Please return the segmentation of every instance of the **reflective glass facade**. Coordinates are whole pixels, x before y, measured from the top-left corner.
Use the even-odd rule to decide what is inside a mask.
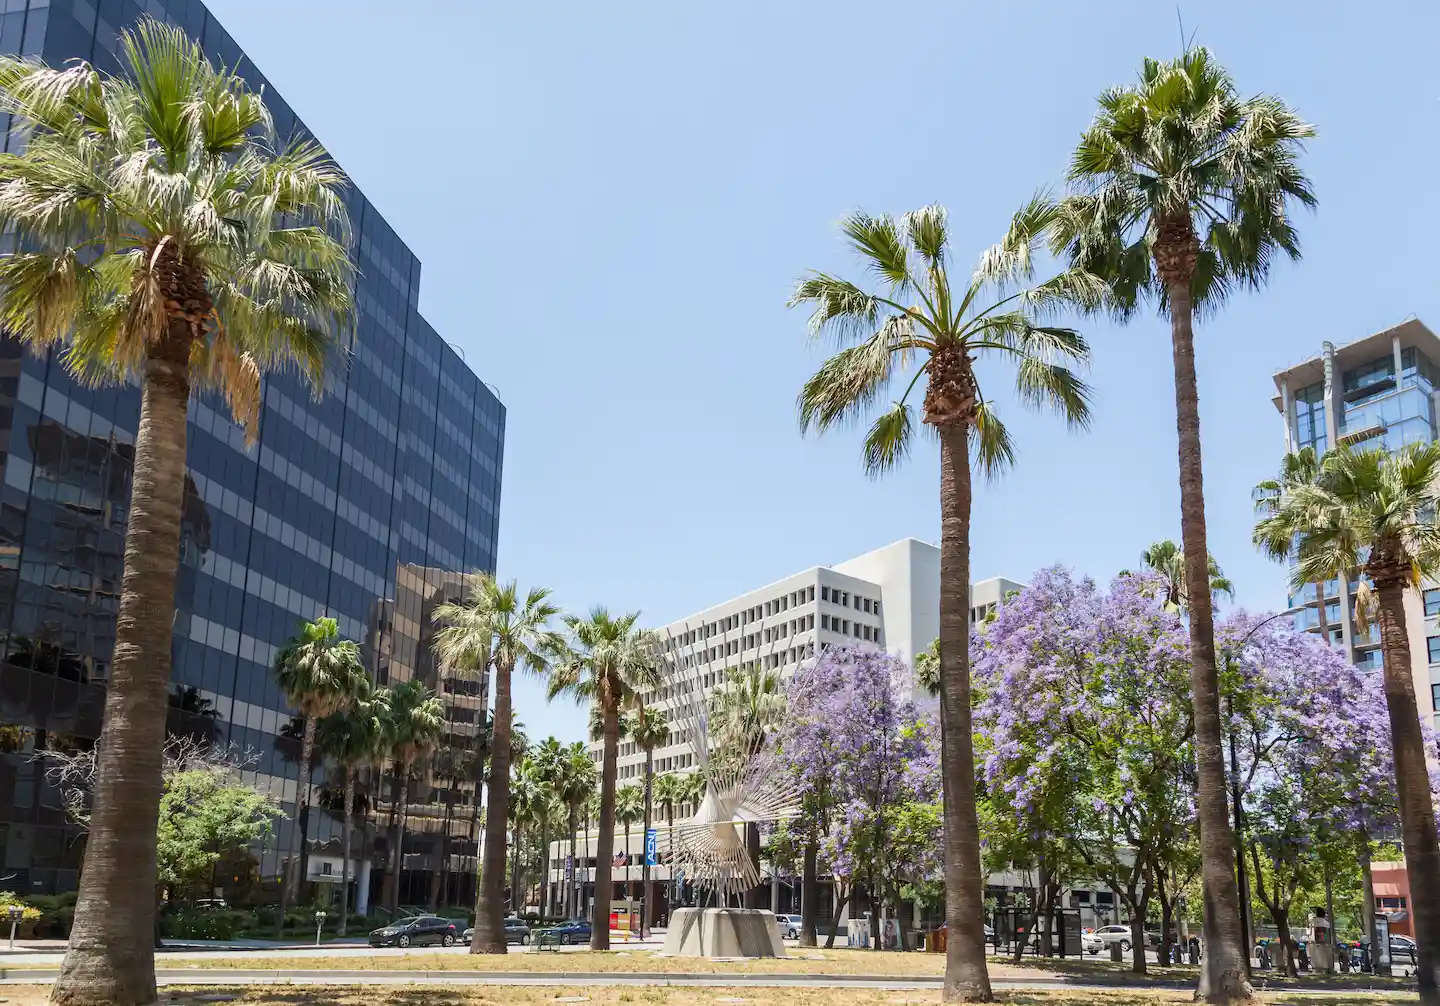
[[[273,656],[301,619],[331,613],[347,636],[363,641],[371,670],[381,682],[427,674],[460,724],[476,719],[474,687],[445,688],[397,626],[405,612],[417,642],[426,604],[459,581],[439,570],[494,570],[506,412],[496,397],[417,311],[420,262],[363,195],[352,188],[348,202],[356,233],[358,332],[348,363],[337,367],[321,399],[289,374],[266,379],[259,442],[251,449],[219,400],[192,402],[181,565],[176,602],[171,727],[256,752],[256,782],[293,802],[297,745],[283,736],[291,716],[270,671]],[[38,746],[92,744],[98,733],[114,633],[139,395],[135,387],[96,391],[78,387],[54,359],[31,356],[10,340],[0,340],[0,766],[0,875],[16,874],[5,886],[38,894],[74,888],[83,844],[29,757]],[[116,73],[116,33],[146,12],[184,27],[217,61],[233,66],[266,96],[282,138],[305,127],[199,0],[0,0],[0,50],[35,54],[54,66],[79,57]],[[426,811],[427,802],[459,799],[421,779],[412,790],[413,837],[406,836],[407,853],[438,855],[440,844],[429,839],[453,814]],[[307,828],[318,853],[338,849],[339,814],[326,812]],[[279,864],[273,848],[260,858],[259,874],[271,878]],[[275,844],[288,849],[290,821],[286,820]],[[386,854],[383,839],[373,851],[378,873]],[[407,899],[426,879],[416,875],[404,888]],[[422,874],[436,863],[406,858]]]

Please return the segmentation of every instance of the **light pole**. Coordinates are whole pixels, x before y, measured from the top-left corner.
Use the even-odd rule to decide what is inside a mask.
[[[1241,913],[1242,941],[1248,974],[1250,970],[1251,950],[1254,930],[1253,915],[1244,850],[1244,815],[1235,732],[1233,720],[1233,703],[1227,696],[1227,717],[1231,722],[1229,734],[1229,748],[1233,823],[1237,880],[1241,899]],[[1258,630],[1277,619],[1298,614],[1307,608],[1302,605],[1269,616],[1257,623],[1234,645],[1224,651],[1226,663],[1238,656]]]

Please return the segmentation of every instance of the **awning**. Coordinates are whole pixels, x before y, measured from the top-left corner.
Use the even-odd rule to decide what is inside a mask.
[[[1399,885],[1394,883],[1377,882],[1373,884],[1374,895],[1377,897],[1388,897],[1397,898],[1403,896]]]

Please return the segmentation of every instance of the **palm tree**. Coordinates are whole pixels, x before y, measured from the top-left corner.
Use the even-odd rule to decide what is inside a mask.
[[[533,828],[537,823],[537,814],[551,795],[542,782],[530,769],[530,763],[523,761],[516,764],[508,795],[509,824],[512,830],[510,845],[511,869],[510,891],[514,909],[518,913],[522,911],[525,903],[520,893],[523,876],[523,842],[527,828]]]
[[[153,1002],[155,845],[185,473],[187,404],[193,391],[218,390],[252,438],[257,432],[262,372],[293,365],[320,390],[327,355],[353,318],[343,175],[313,141],[279,146],[264,102],[239,77],[214,67],[183,32],[147,18],[119,38],[124,73],[111,76],[81,61],[56,71],[32,59],[0,57],[0,106],[29,136],[23,153],[0,157],[0,221],[15,251],[0,257],[0,326],[39,353],[54,350],[76,378],[91,384],[139,383],[141,390],[121,595],[94,801],[70,944],[55,987],[56,1001]]]
[[[864,440],[864,466],[873,477],[892,470],[908,455],[914,432],[910,396],[924,379],[923,420],[939,437],[941,452],[941,638],[943,650],[941,718],[946,722],[942,754],[945,800],[945,880],[949,932],[946,997],[989,999],[990,989],[983,951],[979,834],[975,806],[968,667],[969,538],[972,454],[981,471],[994,476],[1013,461],[1014,446],[990,399],[982,394],[974,364],[981,358],[1000,357],[1016,365],[1016,392],[1025,403],[1058,411],[1071,425],[1084,427],[1089,419],[1088,388],[1065,364],[1086,362],[1089,348],[1074,330],[1040,324],[1038,315],[1073,298],[1085,303],[1098,296],[1097,284],[1082,274],[1069,271],[1035,287],[1013,290],[1032,278],[1032,253],[1055,217],[1054,207],[1038,196],[1016,214],[1004,239],[983,255],[969,283],[951,288],[946,211],[932,205],[899,218],[853,213],[841,222],[849,243],[886,289],[874,294],[847,280],[818,272],[799,282],[790,304],[814,306],[808,327],[816,338],[830,334],[847,346],[825,362],[799,393],[799,419],[802,430],[826,431],[867,414],[896,377],[908,380],[898,400],[878,416]]]
[[[488,796],[482,863],[471,953],[507,954],[508,950],[504,929],[508,815],[513,711],[511,681],[516,667],[541,676],[547,672],[549,658],[563,649],[563,639],[548,626],[560,610],[548,601],[549,590],[534,587],[522,598],[514,581],[501,585],[488,576],[478,574],[471,578],[462,601],[437,605],[433,617],[438,626],[433,649],[443,666],[456,670],[479,669],[491,663],[495,671],[495,703],[487,784]]]
[[[543,866],[541,871],[540,912],[542,919],[548,915],[550,905],[549,886],[550,861],[548,843],[548,825],[563,814],[565,809],[562,789],[565,753],[565,749],[556,738],[550,736],[533,749],[525,759],[528,769],[551,797],[545,802],[546,818],[540,821]]]
[[[389,690],[375,688],[366,678],[365,683],[346,706],[329,714],[319,721],[316,731],[316,741],[320,750],[338,761],[345,778],[344,793],[344,819],[342,843],[342,894],[338,932],[340,938],[346,935],[349,908],[350,862],[354,828],[353,815],[356,799],[356,775],[362,768],[373,765],[383,757],[389,711]]]
[[[1414,688],[1404,608],[1404,591],[1440,574],[1440,442],[1408,445],[1391,454],[1379,449],[1358,452],[1343,448],[1325,453],[1312,481],[1286,484],[1255,527],[1254,541],[1267,555],[1281,562],[1294,558],[1292,586],[1298,589],[1311,582],[1362,577],[1360,609],[1371,591],[1380,632],[1384,683],[1390,722],[1405,860],[1412,887],[1418,978],[1422,1002],[1440,1004],[1440,852],[1426,760],[1426,750]]]
[[[1320,462],[1313,447],[1304,447],[1300,451],[1284,455],[1278,478],[1265,480],[1257,484],[1252,493],[1256,513],[1260,515],[1270,515],[1276,512],[1278,505],[1289,489],[1313,483],[1318,475]],[[1315,584],[1318,618],[1319,636],[1326,645],[1331,645],[1327,608],[1326,583],[1322,581]]]
[[[1141,553],[1141,562],[1145,568],[1159,575],[1164,583],[1166,607],[1174,611],[1188,611],[1190,606],[1188,592],[1185,585],[1185,566],[1183,549],[1171,539],[1165,539],[1152,544]],[[1210,555],[1207,566],[1208,583],[1212,609],[1220,593],[1234,599],[1234,585],[1223,573],[1214,557]]]
[[[403,866],[403,839],[407,813],[410,776],[414,764],[437,745],[447,726],[443,704],[422,681],[413,679],[390,687],[386,722],[385,749],[393,765],[395,784],[398,790],[396,818],[391,845],[392,859],[386,878],[386,906],[392,914],[398,909],[400,879]]]
[[[1204,916],[1206,947],[1200,992],[1211,1001],[1224,1002],[1249,998],[1226,798],[1205,517],[1193,329],[1195,310],[1214,310],[1236,286],[1262,287],[1277,251],[1298,259],[1298,238],[1286,210],[1292,202],[1312,207],[1316,200],[1296,158],[1302,143],[1315,132],[1275,96],[1240,97],[1231,78],[1203,47],[1169,61],[1145,60],[1137,85],[1110,89],[1100,96],[1098,113],[1073,153],[1069,175],[1075,193],[1063,199],[1053,245],[1076,267],[1107,281],[1106,308],[1127,321],[1149,298],[1170,318],[1179,447],[1182,544],[1188,597],[1203,880],[1210,909]]]
[[[659,641],[653,632],[636,628],[639,612],[613,618],[604,607],[594,607],[587,618],[572,616],[565,619],[572,638],[570,654],[556,665],[549,688],[550,698],[565,694],[598,707],[602,714],[603,742],[600,799],[592,919],[591,950],[609,949],[609,922],[614,842],[616,775],[622,712],[635,704],[640,691],[659,686]]]
[[[310,804],[311,773],[318,720],[348,706],[369,684],[357,644],[340,636],[337,619],[324,617],[301,624],[300,631],[277,652],[274,667],[277,681],[290,706],[298,710],[304,722],[298,775],[295,822],[291,830],[289,857],[281,887],[280,927],[283,932],[286,908],[297,895],[304,878],[301,835]]]
[[[710,711],[709,728],[715,739],[715,762],[722,764],[728,762],[744,766],[761,750],[766,740],[784,718],[785,700],[778,671],[751,666],[747,669],[731,669],[724,683],[708,696]],[[761,844],[758,824],[750,821],[745,827],[746,846],[758,873],[760,868]],[[744,908],[759,908],[759,887],[745,892]]]
[[[571,872],[567,888],[564,892],[564,914],[568,917],[578,917],[581,905],[581,861],[577,854],[577,833],[581,813],[597,782],[598,770],[583,742],[576,742],[563,749],[557,772],[557,792],[566,809],[568,823]]]
[[[672,771],[660,774],[655,780],[653,790],[653,798],[660,806],[666,815],[667,827],[673,828],[675,806],[683,801],[683,777],[680,773]]]
[[[625,898],[629,901],[631,890],[629,879],[631,862],[630,825],[640,822],[643,818],[645,809],[643,788],[632,784],[618,787],[616,795],[616,821],[624,827],[625,841]]]
[[[681,777],[682,784],[680,790],[682,798],[682,803],[689,804],[692,816],[703,802],[707,789],[708,783],[703,772],[698,770],[687,773]]]
[[[632,739],[645,753],[643,832],[646,844],[642,862],[642,933],[650,933],[653,894],[651,883],[648,837],[653,825],[654,783],[654,749],[668,742],[670,731],[669,723],[664,711],[657,707],[641,705],[628,717],[627,732]]]

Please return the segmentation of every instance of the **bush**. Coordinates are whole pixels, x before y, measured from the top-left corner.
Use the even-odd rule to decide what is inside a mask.
[[[73,891],[57,895],[43,895],[26,898],[22,902],[39,911],[39,917],[33,924],[32,935],[38,938],[68,939],[73,920],[75,904],[79,893]]]
[[[160,933],[162,938],[174,939],[232,940],[250,917],[247,912],[208,909],[179,908],[173,911],[163,913],[160,919]]]

